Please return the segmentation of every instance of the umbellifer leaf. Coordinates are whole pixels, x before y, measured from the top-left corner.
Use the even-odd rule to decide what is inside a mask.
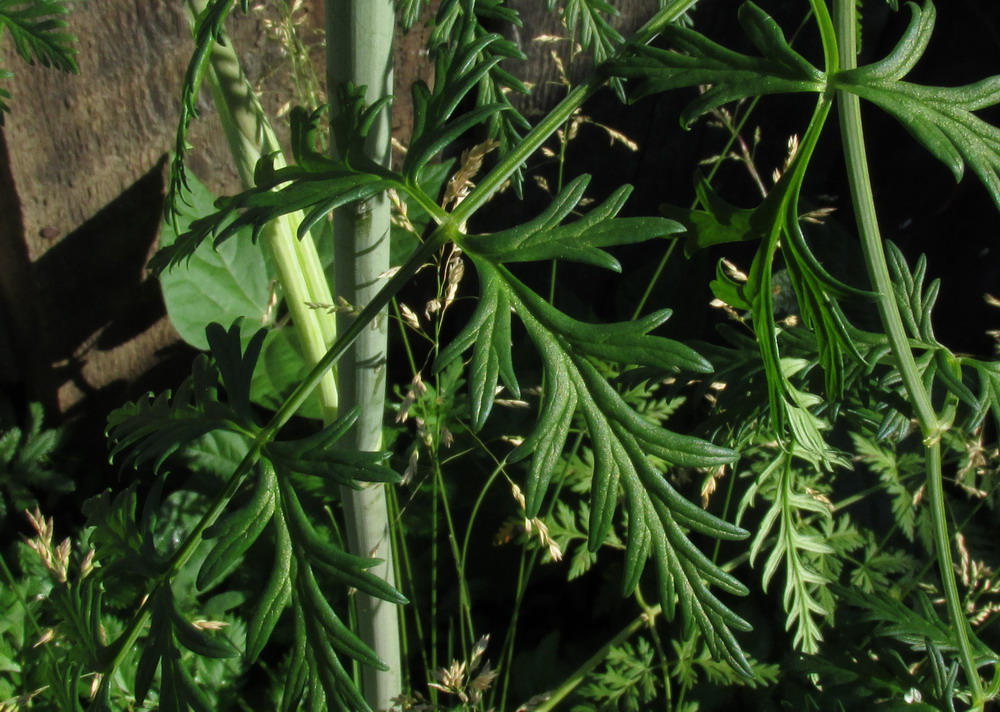
[[[675,433],[647,421],[632,408],[598,370],[597,361],[644,366],[666,371],[711,372],[711,365],[692,349],[678,342],[648,333],[668,319],[670,310],[662,310],[633,321],[600,325],[583,323],[557,310],[514,276],[503,263],[540,259],[566,258],[612,268],[618,263],[600,247],[645,240],[678,230],[682,226],[669,220],[635,222],[615,218],[629,192],[627,186],[579,220],[559,225],[583,197],[586,177],[571,182],[542,215],[518,228],[493,235],[470,236],[460,241],[480,277],[481,299],[471,320],[452,345],[443,350],[435,366],[438,371],[472,347],[470,374],[474,422],[478,428],[485,422],[499,379],[514,393],[518,391],[511,364],[510,314],[514,313],[523,323],[543,362],[545,386],[537,425],[507,460],[514,461],[531,457],[526,492],[526,515],[533,518],[539,513],[576,412],[582,412],[594,450],[595,472],[591,492],[588,546],[594,552],[608,536],[622,493],[629,523],[624,588],[632,591],[652,551],[661,584],[662,608],[671,616],[679,599],[682,615],[700,627],[713,652],[749,676],[750,668],[732,630],[749,630],[749,625],[726,607],[709,588],[711,584],[731,594],[746,594],[745,587],[711,561],[690,542],[685,531],[694,530],[722,539],[742,539],[747,532],[718,518],[684,498],[647,459],[652,455],[672,465],[711,467],[733,462],[736,452],[695,437]]]

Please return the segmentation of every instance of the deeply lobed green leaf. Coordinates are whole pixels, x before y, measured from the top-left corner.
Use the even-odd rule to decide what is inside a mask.
[[[526,516],[537,516],[565,445],[575,412],[582,412],[593,444],[595,465],[590,504],[589,549],[596,552],[608,534],[622,494],[630,517],[623,588],[633,590],[651,552],[660,578],[663,607],[669,613],[675,609],[677,595],[684,618],[699,626],[714,651],[748,674],[749,666],[731,629],[748,630],[749,626],[716,598],[705,581],[734,594],[746,594],[746,588],[695,548],[684,531],[692,529],[722,539],[742,539],[747,533],[686,500],[647,459],[650,454],[670,464],[691,467],[714,467],[734,461],[734,451],[654,425],[633,410],[594,365],[597,360],[668,371],[711,372],[711,365],[695,351],[676,341],[648,334],[670,316],[666,309],[634,321],[602,325],[586,324],[561,313],[515,277],[503,263],[541,259],[566,258],[612,268],[618,265],[601,247],[637,242],[679,230],[679,224],[666,220],[633,221],[616,217],[629,191],[626,187],[576,221],[560,225],[584,195],[586,176],[569,183],[543,214],[520,227],[492,235],[464,237],[460,242],[480,275],[481,298],[468,325],[440,355],[434,367],[439,371],[469,348],[474,348],[469,375],[475,425],[483,425],[500,379],[515,394],[518,388],[511,364],[510,317],[516,313],[542,358],[546,385],[537,425],[508,459],[514,461],[531,456],[526,493]]]

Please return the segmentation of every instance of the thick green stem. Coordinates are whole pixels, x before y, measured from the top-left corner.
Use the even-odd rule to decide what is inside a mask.
[[[310,366],[320,361],[336,336],[335,318],[321,310],[311,308],[308,304],[329,304],[333,302],[327,278],[311,236],[298,240],[296,232],[303,216],[298,211],[273,221],[264,228],[263,239],[274,258],[281,284],[300,344]],[[227,39],[226,44],[215,44],[211,57],[211,69],[207,78],[212,89],[217,111],[232,152],[235,165],[246,188],[254,187],[253,171],[260,156],[275,154],[275,168],[283,166],[284,162],[276,136],[243,71],[231,41]],[[319,385],[321,402],[328,421],[337,415],[338,396],[334,374],[329,371]],[[188,0],[188,8],[195,16],[204,9],[207,0]]]
[[[336,104],[336,87],[345,82],[367,87],[366,101],[371,104],[392,92],[392,42],[395,20],[392,0],[327,0],[327,66],[328,94],[332,103]],[[357,308],[371,303],[383,285],[389,265],[389,201],[384,194],[337,209],[334,218],[337,296]],[[366,451],[381,450],[385,391],[385,368],[388,313],[383,309],[362,331],[339,365],[338,380],[341,408],[362,408],[357,422],[342,442],[345,447]],[[386,709],[401,691],[401,656],[398,612],[393,604],[359,593],[356,598],[359,635],[389,667],[389,671],[363,670],[365,700],[375,709]],[[373,485],[360,490],[342,489],[349,546],[355,554],[382,558],[384,562],[370,571],[393,584],[392,550],[384,485]],[[390,156],[390,125],[388,112],[384,112],[369,133],[366,149],[370,157],[388,167]],[[353,313],[340,313],[340,329],[346,329],[354,318]],[[341,108],[334,104],[333,115]]]
[[[956,635],[959,655],[973,695],[972,709],[982,709],[985,699],[982,682],[977,669],[971,643],[971,627],[963,611],[955,574],[944,498],[940,440],[943,426],[933,407],[930,394],[923,383],[910,347],[896,301],[880,233],[868,170],[859,98],[845,91],[837,91],[840,120],[853,205],[869,275],[878,298],[877,307],[908,397],[913,406],[922,433],[925,450],[928,504],[932,517],[934,547],[950,620]],[[839,56],[841,68],[846,71],[856,67],[855,0],[835,0],[835,21],[840,49]]]
[[[377,296],[339,336],[321,360],[292,392],[266,425],[254,435],[248,451],[229,479],[224,490],[217,495],[209,508],[176,551],[162,572],[152,582],[147,595],[126,628],[113,644],[107,664],[103,670],[102,686],[109,684],[127,654],[132,651],[150,616],[149,602],[159,587],[170,584],[180,570],[190,559],[202,542],[204,532],[218,519],[230,501],[237,493],[255,464],[259,461],[263,449],[291,419],[317,386],[325,374],[338,362],[369,322],[385,309],[394,295],[413,278],[420,268],[455,235],[450,227],[441,227],[427,239],[393,276]]]

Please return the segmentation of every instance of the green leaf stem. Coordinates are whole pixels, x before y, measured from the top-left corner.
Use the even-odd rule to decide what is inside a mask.
[[[855,94],[875,104],[895,117],[910,134],[950,169],[957,180],[962,178],[966,164],[970,165],[1000,209],[1000,129],[976,117],[972,112],[1000,104],[1000,75],[964,86],[948,88],[922,86],[901,80],[917,62],[928,44],[936,16],[934,4],[926,0],[922,8],[915,3],[907,3],[911,13],[911,21],[906,32],[894,50],[883,61],[835,74],[831,81],[835,87]]]

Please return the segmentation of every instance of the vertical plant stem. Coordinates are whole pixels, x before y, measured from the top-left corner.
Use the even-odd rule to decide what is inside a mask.
[[[949,616],[958,644],[958,653],[973,696],[972,709],[982,709],[985,699],[982,682],[977,669],[971,643],[971,627],[963,611],[955,575],[944,497],[940,439],[943,427],[932,405],[930,394],[922,381],[906,335],[896,301],[880,234],[868,170],[859,99],[856,95],[838,90],[840,120],[852,199],[869,275],[878,296],[877,307],[909,399],[914,408],[924,442],[928,501],[932,519],[934,548]],[[835,15],[840,65],[845,71],[856,67],[856,24],[854,0],[835,0]]]
[[[303,216],[300,211],[274,220],[263,229],[263,240],[273,256],[289,310],[292,316],[301,348],[311,367],[320,361],[336,337],[335,317],[320,310],[309,308],[308,303],[332,304],[333,300],[327,278],[311,236],[298,240],[297,230]],[[223,129],[230,145],[235,166],[246,189],[254,186],[254,169],[261,156],[275,154],[275,168],[283,167],[284,162],[276,136],[243,71],[231,40],[224,44],[215,44],[211,57],[211,70],[207,77]],[[319,385],[322,406],[329,421],[336,416],[338,400],[334,371],[325,374]],[[188,8],[194,17],[204,9],[206,0],[188,0]]]
[[[392,0],[327,0],[326,12],[328,93],[336,115],[336,87],[344,81],[367,87],[366,101],[370,104],[392,93],[392,42],[395,18]],[[382,286],[389,266],[389,201],[384,194],[337,209],[334,221],[337,295],[358,309],[369,303]],[[341,443],[345,447],[366,451],[381,450],[385,387],[385,363],[387,332],[387,313],[384,309],[360,334],[339,365],[338,382],[341,408],[361,407],[359,419]],[[358,592],[356,600],[360,636],[390,668],[384,672],[366,668],[362,673],[365,698],[374,709],[388,709],[401,691],[401,659],[398,615],[394,605]],[[369,570],[394,585],[391,543],[384,485],[373,485],[360,490],[343,489],[349,547],[354,553],[381,558],[383,563]],[[390,155],[390,124],[388,112],[383,112],[369,133],[366,151],[373,160],[388,166]],[[338,326],[343,330],[354,316],[342,312]]]

